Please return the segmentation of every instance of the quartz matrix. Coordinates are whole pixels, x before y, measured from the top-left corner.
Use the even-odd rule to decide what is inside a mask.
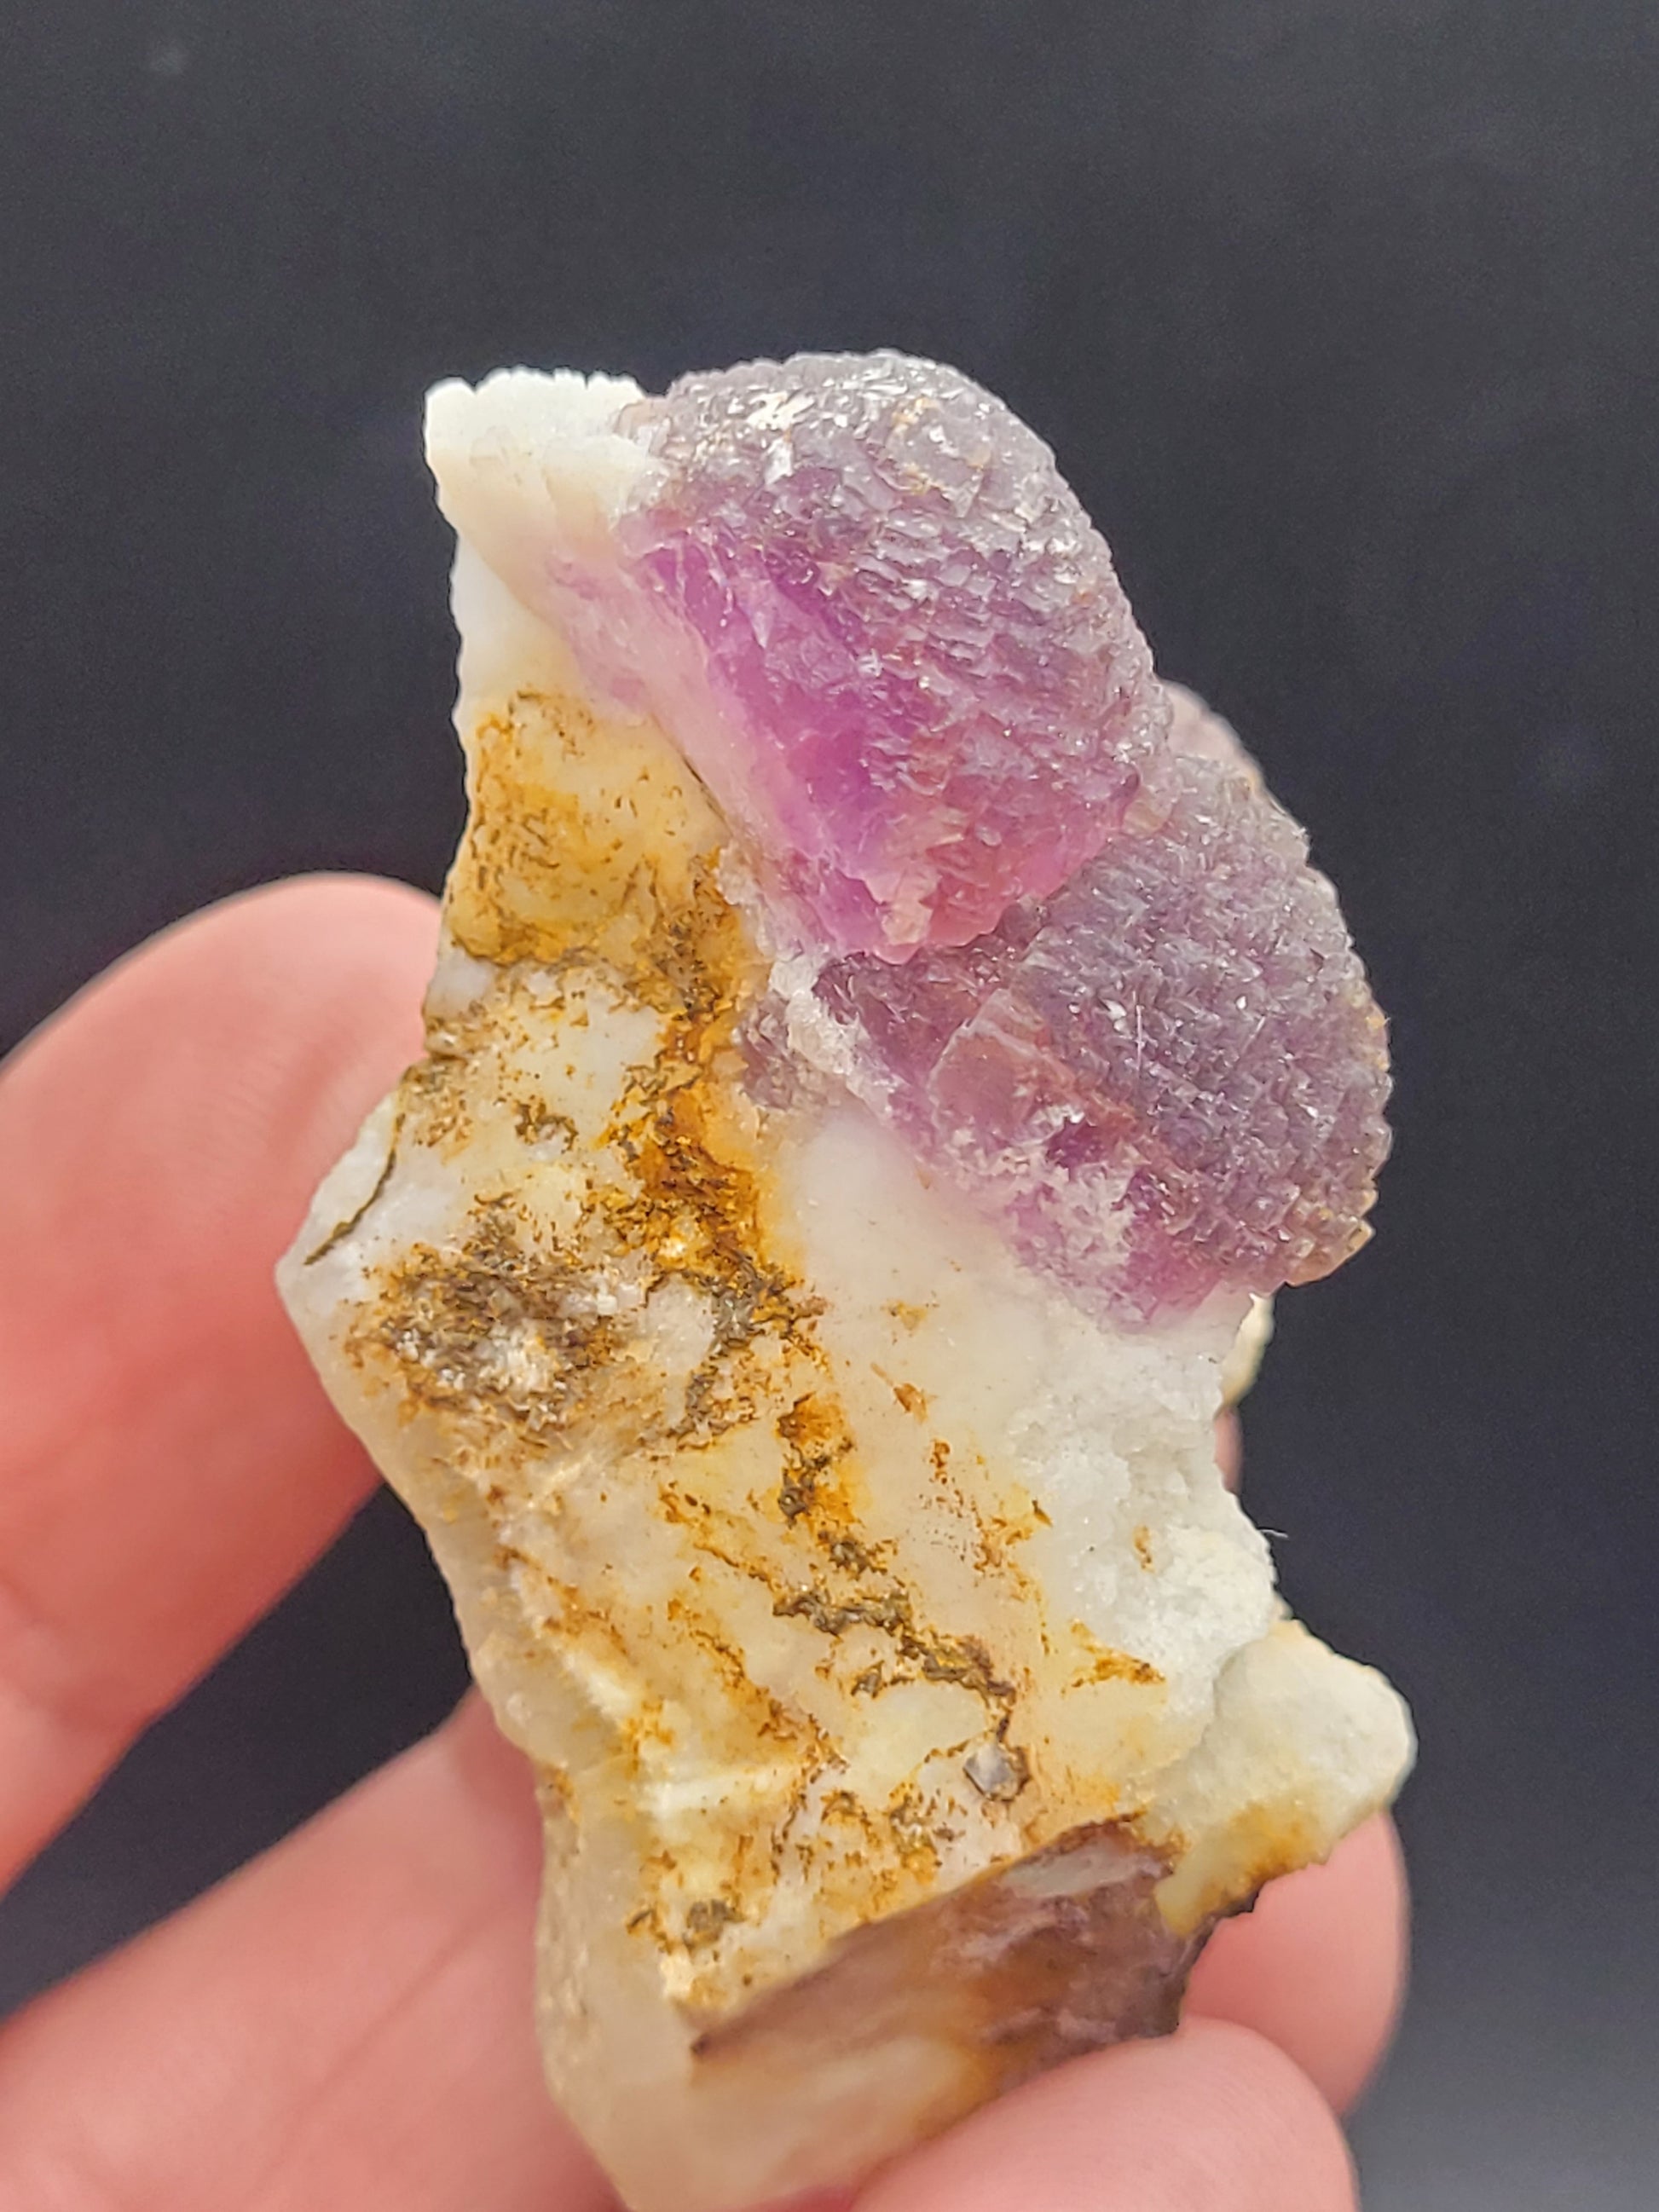
[[[448,884],[426,1049],[325,1182],[282,1273],[283,1293],[336,1402],[423,1522],[451,1585],[479,1683],[537,1773],[548,1835],[538,1999],[550,2083],[638,2212],[718,2212],[860,2177],[999,2090],[1084,2049],[1169,2028],[1207,1930],[1389,1799],[1412,1755],[1404,1709],[1378,1675],[1333,1655],[1284,1613],[1266,1550],[1214,1468],[1210,1430],[1238,1333],[1273,1289],[1327,1273],[1359,1243],[1386,1145],[1384,1030],[1328,884],[1224,726],[1156,674],[1103,544],[1038,439],[986,392],[939,365],[882,354],[754,363],[647,396],[628,380],[514,371],[431,395],[428,453],[459,545],[454,581],[471,816]]]

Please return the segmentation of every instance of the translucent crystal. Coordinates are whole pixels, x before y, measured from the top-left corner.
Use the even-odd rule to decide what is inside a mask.
[[[282,1273],[283,1293],[336,1401],[423,1522],[452,1587],[479,1683],[538,1773],[548,1832],[538,1988],[549,2081],[638,2212],[715,2212],[850,2181],[1006,2086],[1083,2048],[1169,2028],[1206,1930],[1388,1799],[1411,1757],[1400,1700],[1284,1616],[1266,1550],[1215,1471],[1210,1426],[1256,1293],[1334,1264],[1358,1236],[1381,1145],[1382,1034],[1328,891],[1223,725],[1156,682],[1103,551],[1036,439],[952,373],[882,355],[696,378],[653,403],[625,380],[514,374],[432,395],[428,452],[461,545],[454,576],[470,810],[427,1009],[428,1048],[325,1185]]]
[[[1122,823],[1169,711],[1106,548],[1042,442],[995,398],[953,371],[894,353],[807,356],[687,378],[622,418],[663,466],[663,478],[622,534],[630,560],[697,636],[721,720],[738,744],[694,757],[726,812],[751,833],[775,891],[793,896],[814,944],[902,957],[920,945],[962,945],[993,927],[1015,897],[1053,891]]]
[[[1322,1275],[1356,1248],[1388,1144],[1383,1029],[1328,883],[1306,866],[1306,842],[1287,817],[1231,767],[1201,757],[1178,757],[1156,829],[1116,838],[1047,901],[1020,901],[972,947],[920,953],[900,969],[854,955],[824,966],[814,985],[818,999],[844,1025],[858,1088],[975,1195],[1002,1210],[1019,1249],[1085,1297],[1143,1316],[1199,1304],[1222,1285],[1263,1292]]]

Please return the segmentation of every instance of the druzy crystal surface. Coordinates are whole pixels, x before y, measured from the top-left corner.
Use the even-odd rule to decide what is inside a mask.
[[[1059,474],[1051,452],[994,397],[952,371],[892,353],[858,359],[814,356],[683,379],[662,400],[641,402],[623,420],[663,468],[656,489],[623,534],[629,560],[697,638],[729,746],[714,745],[694,762],[728,814],[746,825],[814,944],[902,959],[921,945],[962,945],[993,927],[1016,897],[1054,891],[1123,823],[1167,718],[1152,664],[1103,540]]]
[[[1009,2084],[1085,2048],[1169,2028],[1207,1929],[1388,1799],[1411,1756],[1404,1710],[1381,1678],[1334,1656],[1283,1613],[1266,1552],[1213,1467],[1211,1419],[1265,1293],[1328,1271],[1359,1241],[1385,1143],[1383,1032],[1329,889],[1226,726],[1156,675],[1103,544],[1036,436],[954,371],[887,354],[809,357],[685,379],[658,399],[624,380],[513,373],[431,396],[428,452],[460,545],[454,577],[470,810],[427,1009],[428,1048],[327,1182],[283,1270],[283,1291],[335,1400],[428,1529],[486,1695],[536,1770],[548,1828],[538,2002],[550,2082],[638,2212],[714,2212],[850,2181]]]
[[[1194,1306],[1223,1285],[1264,1291],[1326,1273],[1358,1243],[1387,1143],[1382,1027],[1328,884],[1307,866],[1305,840],[1285,814],[1228,765],[1178,755],[1165,766],[1167,805],[1152,829],[1117,837],[1048,900],[1020,900],[971,948],[921,951],[897,971],[854,957],[825,965],[815,987],[820,1001],[844,1024],[860,1088],[968,1188],[1002,1208],[1018,1248],[1085,1298],[1111,1297],[1131,1314]]]

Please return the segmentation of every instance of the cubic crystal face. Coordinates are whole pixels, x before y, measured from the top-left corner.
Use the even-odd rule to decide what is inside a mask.
[[[325,1185],[282,1272],[283,1291],[336,1402],[423,1522],[451,1584],[479,1683],[539,1778],[549,1841],[538,1986],[551,2086],[639,2212],[715,2212],[861,2176],[998,2090],[1083,2048],[1168,2028],[1207,1929],[1388,1800],[1411,1758],[1399,1698],[1284,1617],[1264,1545],[1219,1481],[1209,1434],[1225,1364],[1253,1296],[1332,1267],[1358,1239],[1383,1143],[1382,1030],[1328,890],[1223,726],[1157,680],[1100,541],[1031,434],[954,372],[886,355],[770,364],[686,380],[657,402],[625,380],[514,374],[432,395],[428,452],[460,544],[454,581],[471,807],[427,1009],[428,1048]]]
[[[727,814],[749,823],[817,944],[901,958],[921,945],[963,945],[993,927],[1014,897],[1054,891],[1121,823],[1168,712],[1107,550],[1042,442],[988,392],[940,366],[884,352],[865,358],[809,356],[682,379],[661,401],[642,401],[622,419],[663,466],[663,480],[624,532],[631,559],[698,637],[725,725],[744,734],[741,755],[714,750],[697,764]]]
[[[853,957],[824,967],[817,994],[851,1030],[863,1089],[946,1171],[1002,1210],[1018,1249],[1085,1298],[1107,1299],[1140,1316],[1196,1305],[1223,1285],[1265,1292],[1328,1273],[1360,1243],[1387,1142],[1383,1030],[1328,883],[1306,866],[1305,839],[1279,809],[1226,765],[1184,758],[1156,830],[1115,840],[1047,901],[1021,900],[970,949],[921,953],[898,970]]]

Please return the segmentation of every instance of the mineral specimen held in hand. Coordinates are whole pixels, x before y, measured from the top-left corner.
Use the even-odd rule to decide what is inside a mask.
[[[538,1776],[548,1840],[538,1986],[549,2080],[637,2212],[720,2212],[860,2177],[1001,2088],[1085,2048],[1169,2028],[1207,1929],[1390,1797],[1411,1758],[1407,1717],[1381,1678],[1331,1654],[1284,1614],[1264,1545],[1219,1482],[1209,1437],[1230,1348],[1255,1298],[1329,1270],[1358,1243],[1385,1145],[1383,1031],[1328,889],[1225,726],[1157,678],[1103,544],[1033,434],[955,372],[890,354],[805,357],[686,379],[655,400],[626,380],[516,372],[432,394],[428,450],[459,545],[454,586],[471,806],[427,1008],[428,1048],[324,1186],[281,1274],[285,1297],[336,1401],[428,1528],[486,1694]]]

